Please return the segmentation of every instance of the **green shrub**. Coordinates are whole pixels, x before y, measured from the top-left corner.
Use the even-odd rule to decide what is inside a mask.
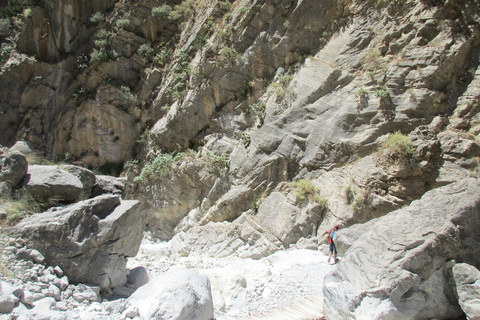
[[[115,51],[102,49],[93,49],[92,53],[90,55],[90,61],[91,63],[96,62],[106,62],[111,60],[115,60],[119,57],[118,56]]]
[[[403,135],[402,133],[397,131],[391,134],[386,141],[382,145],[381,149],[387,157],[393,160],[402,160],[410,158],[413,154],[415,149],[414,148],[411,139],[407,136]]]
[[[145,57],[150,58],[154,56],[155,52],[153,48],[150,44],[144,44],[140,46],[137,52],[139,55]]]
[[[131,24],[129,19],[123,18],[125,19],[120,19],[116,21],[116,27],[120,29],[127,29]]]
[[[220,58],[221,60],[225,62],[233,62],[235,61],[241,57],[235,49],[230,47],[225,47],[219,52]]]
[[[100,12],[95,12],[89,20],[95,24],[99,24],[105,21],[105,16]]]
[[[131,103],[136,104],[138,101],[138,99],[136,95],[132,93],[129,87],[125,86],[121,86],[121,88],[122,96]]]
[[[365,89],[361,88],[356,92],[356,97],[355,101],[357,104],[357,111],[359,112],[366,108],[368,106],[368,102],[369,98],[368,97],[368,93]]]
[[[28,8],[24,10],[23,13],[24,17],[27,18],[31,15],[32,11],[32,9],[30,8]]]
[[[193,16],[195,12],[195,0],[185,0],[180,3],[180,4],[175,6],[174,8],[170,13],[169,18],[173,20],[177,20],[183,18],[185,19]]]
[[[296,181],[289,184],[290,187],[294,189],[295,195],[298,199],[303,200],[304,200],[308,198],[313,198],[318,193],[319,189],[312,184],[314,183],[310,180],[301,179],[301,180]]]
[[[170,14],[172,11],[172,7],[166,4],[163,5],[159,7],[154,7],[152,10],[152,16],[158,19],[168,19],[170,18]]]
[[[154,158],[152,162],[145,164],[139,176],[134,178],[134,182],[139,183],[143,182],[149,179],[153,178],[158,175],[160,176],[164,176],[168,175],[171,171],[171,167],[174,162],[183,158],[183,154],[176,154],[178,155],[170,154],[160,154]]]
[[[98,48],[94,49],[90,55],[90,62],[104,62],[112,60],[116,60],[118,56],[116,52],[112,50],[111,45],[111,39],[112,33],[104,29],[100,29],[95,35],[96,39],[94,42]]]

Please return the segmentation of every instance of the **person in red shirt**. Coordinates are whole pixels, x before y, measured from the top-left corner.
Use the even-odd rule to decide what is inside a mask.
[[[337,230],[338,232],[339,226],[340,225],[335,225],[333,229],[329,231],[328,235],[329,249],[329,254],[328,263],[330,263],[332,257],[332,253],[334,257],[334,263],[338,262],[337,261],[337,250],[334,241],[334,237]]]

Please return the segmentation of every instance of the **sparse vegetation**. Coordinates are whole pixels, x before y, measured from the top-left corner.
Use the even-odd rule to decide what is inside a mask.
[[[19,221],[23,217],[34,212],[39,212],[39,204],[35,200],[25,189],[21,189],[16,192],[11,198],[7,197],[0,198],[0,202],[6,214],[5,221],[7,225],[13,225]]]
[[[365,89],[361,88],[356,92],[356,97],[355,101],[357,104],[357,111],[359,112],[368,107],[368,102],[369,98],[368,97],[368,93]]]
[[[136,95],[132,93],[129,87],[125,86],[121,86],[121,88],[122,96],[131,103],[134,104],[136,104],[138,101],[138,99]]]
[[[91,22],[95,24],[99,24],[105,21],[105,16],[100,12],[95,12],[90,19]]]
[[[209,162],[211,170],[211,172],[218,176],[220,175],[228,169],[229,165],[229,160],[230,162],[229,156],[225,155],[220,155],[213,153],[207,153],[208,162]]]
[[[90,55],[90,63],[99,62],[104,62],[112,60],[116,60],[118,56],[116,52],[111,48],[111,41],[112,33],[104,29],[102,29],[97,32],[96,36],[96,40],[94,42],[97,48],[93,49],[92,53]]]
[[[137,52],[139,55],[144,57],[151,58],[154,56],[155,52],[153,48],[150,44],[144,44],[140,46]]]
[[[284,98],[288,91],[288,88],[292,79],[293,79],[293,75],[289,75],[285,74],[278,77],[278,79],[271,84],[271,85],[274,90],[275,95],[282,99]]]
[[[154,158],[151,162],[145,164],[139,176],[134,178],[134,182],[139,183],[146,181],[157,176],[164,176],[168,175],[171,171],[171,167],[174,162],[182,159],[183,155],[182,153],[176,154],[165,154],[161,153]]]
[[[232,63],[240,59],[241,59],[241,57],[235,49],[230,47],[224,47],[219,53],[221,61],[226,62]]]
[[[382,144],[381,150],[385,156],[394,161],[399,160],[403,160],[408,159],[412,156],[414,152],[414,148],[412,142],[409,137],[397,131],[391,134],[386,141]]]
[[[303,201],[308,199],[312,200],[324,208],[328,208],[328,201],[325,197],[321,196],[319,192],[319,188],[316,187],[311,180],[301,179],[290,183],[289,186],[294,189],[295,197]]]
[[[128,29],[130,27],[131,23],[129,19],[125,18],[124,19],[120,19],[116,21],[116,27],[120,29]]]
[[[259,118],[263,118],[265,115],[266,108],[266,104],[262,102],[260,103],[256,103],[249,105],[249,107],[248,111]]]
[[[159,7],[154,7],[152,10],[152,16],[156,18],[157,19],[163,20],[168,19],[170,18],[170,14],[172,11],[172,7],[169,5],[165,4]]]

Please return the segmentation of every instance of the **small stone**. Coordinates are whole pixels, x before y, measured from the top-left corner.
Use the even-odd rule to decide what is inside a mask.
[[[55,273],[58,277],[62,277],[64,274],[63,270],[58,266],[57,266],[53,269]]]
[[[24,292],[23,296],[20,301],[25,304],[27,305],[31,305],[35,302],[35,298],[32,292],[28,291],[24,291]]]
[[[127,318],[133,318],[137,316],[139,316],[139,311],[137,307],[130,307],[124,311],[122,315]]]
[[[29,250],[25,249],[26,248],[22,248],[16,251],[16,259],[18,260],[31,261],[31,258]]]
[[[105,307],[105,311],[106,310],[111,313],[121,313],[125,310],[126,304],[126,300],[124,299],[120,299],[112,301],[111,301],[104,303]]]

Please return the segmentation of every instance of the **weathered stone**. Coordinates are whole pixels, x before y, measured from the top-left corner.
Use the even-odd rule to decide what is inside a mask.
[[[61,168],[69,172],[78,178],[82,183],[83,187],[82,192],[80,198],[82,200],[89,198],[92,192],[92,190],[96,182],[96,178],[95,174],[91,171],[87,169],[78,166],[70,165],[65,165]]]
[[[384,319],[390,317],[397,319],[457,317],[463,313],[456,300],[452,299],[453,289],[450,284],[449,267],[445,261],[453,260],[462,261],[475,265],[480,265],[478,250],[480,239],[475,227],[479,222],[480,199],[478,195],[480,191],[480,183],[475,179],[468,179],[457,183],[430,191],[406,208],[394,211],[369,223],[364,232],[350,247],[334,272],[327,276],[324,283],[325,305],[325,315],[330,319],[348,318],[353,319],[365,318],[374,319]]]
[[[107,194],[111,194],[115,195],[122,196],[126,188],[126,180],[123,178],[119,178],[111,176],[103,175],[97,175],[95,184],[92,191],[92,197],[95,197],[101,195]]]
[[[11,229],[12,233],[20,235],[31,243],[30,247],[39,250],[44,256],[47,264],[60,266],[68,277],[70,281],[75,282],[98,284],[104,289],[126,284],[126,257],[133,256],[137,253],[143,233],[143,218],[138,211],[138,201],[128,200],[120,201],[119,196],[109,195],[104,195],[69,206],[59,210],[41,213],[23,220],[20,224]]]
[[[27,191],[39,201],[47,206],[52,206],[59,202],[73,202],[77,200],[83,188],[81,181],[73,175],[54,166],[38,165],[33,165],[28,167],[28,172],[23,180],[23,184]]]
[[[210,284],[207,276],[198,274],[195,270],[172,270],[162,275],[157,279],[153,279],[147,284],[139,288],[128,300],[132,307],[138,308],[141,317],[147,319],[154,319],[160,317],[167,319],[185,320],[190,319],[207,320],[213,318],[213,305]],[[178,303],[172,304],[173,299]]]
[[[465,263],[459,263],[454,265],[452,269],[453,275],[456,285],[456,292],[460,306],[465,313],[468,320],[476,320],[480,319],[480,271],[475,267]]]
[[[14,186],[21,182],[24,177],[27,173],[28,169],[28,163],[26,157],[22,153],[18,152],[9,152],[4,156],[0,156],[0,182],[6,182],[10,183]]]
[[[255,217],[262,226],[273,234],[284,243],[289,244],[295,243],[301,238],[316,235],[316,227],[321,220],[324,208],[315,203],[314,206],[310,204],[310,208],[299,208],[292,203],[286,196],[278,192],[273,192],[261,204]]]
[[[172,250],[180,256],[190,256],[194,257],[199,256],[224,257],[232,255],[245,258],[259,259],[285,247],[272,233],[266,229],[253,217],[250,214],[246,213],[232,223],[226,222],[216,223],[211,222],[202,226],[196,226],[190,229],[186,232],[179,232],[172,238],[171,242]]]

